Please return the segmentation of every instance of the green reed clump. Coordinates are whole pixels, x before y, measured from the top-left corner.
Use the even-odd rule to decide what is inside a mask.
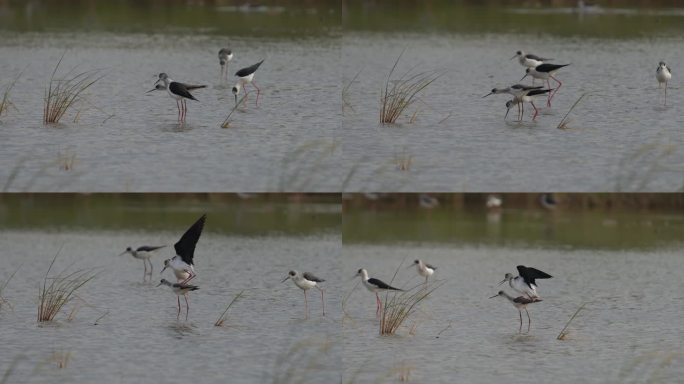
[[[62,308],[64,307],[77,297],[76,292],[97,276],[92,270],[77,270],[68,274],[65,269],[53,277],[50,277],[50,272],[59,254],[59,251],[53,259],[44,277],[42,285],[39,288],[39,300],[37,319],[38,322],[42,322],[53,321]]]
[[[44,121],[45,124],[54,123],[58,123],[68,110],[82,100],[82,94],[104,76],[98,76],[99,71],[95,70],[82,72],[74,75],[72,74],[73,70],[69,71],[64,78],[58,79],[55,76],[64,56],[63,54],[55,66],[48,87],[45,92]]]
[[[386,80],[384,89],[382,90],[381,99],[380,124],[394,124],[404,111],[412,105],[418,100],[418,94],[439,78],[441,74],[435,71],[430,71],[414,73],[411,69],[398,78],[394,79],[392,77],[403,53],[403,51],[397,59]],[[412,119],[415,120],[415,113]]]
[[[422,284],[407,291],[399,292],[387,293],[384,302],[380,322],[380,335],[390,335],[395,334],[400,327],[418,308],[418,304],[424,300],[442,284],[437,283],[427,290]]]
[[[228,311],[234,303],[242,297],[243,297],[244,290],[242,290],[237,295],[236,294],[232,300],[228,305],[224,311],[214,324],[214,325],[218,327],[223,326],[224,323],[226,318],[226,315]]]

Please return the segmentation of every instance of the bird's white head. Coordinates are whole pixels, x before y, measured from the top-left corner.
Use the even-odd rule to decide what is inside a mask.
[[[299,273],[297,271],[293,270],[292,270],[288,272],[288,275],[280,282],[282,283],[288,280],[289,279],[293,279],[297,277]]]
[[[363,269],[359,269],[356,274],[355,277],[357,276],[361,276],[363,280],[367,280],[368,278],[368,274],[367,270],[362,268]]]
[[[510,273],[506,273],[504,279],[497,285],[500,285],[504,283],[513,279],[513,275]]]
[[[170,264],[170,260],[172,259],[168,259],[164,260],[164,266],[162,270],[161,269],[160,274],[163,273],[165,269],[169,267]]]

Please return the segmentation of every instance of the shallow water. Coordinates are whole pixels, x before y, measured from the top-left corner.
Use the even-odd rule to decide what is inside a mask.
[[[348,87],[342,130],[345,168],[351,176],[344,188],[350,191],[576,191],[673,191],[682,188],[684,156],[682,98],[680,88],[674,80],[670,85],[667,108],[658,105],[658,85],[654,75],[658,61],[664,58],[671,63],[684,61],[681,35],[661,34],[657,38],[623,39],[540,36],[511,33],[487,34],[461,34],[367,33],[345,33],[342,44],[344,81],[346,86],[358,74],[358,78]],[[508,59],[520,48],[555,58],[555,63],[573,63],[556,76],[564,83],[549,110],[541,98],[536,104],[542,108],[536,123],[527,115],[523,124],[515,122],[515,109],[504,122],[508,95],[494,95],[482,99],[493,88],[518,83],[525,72],[521,65]],[[380,91],[395,59],[405,49],[395,76],[408,71],[439,71],[444,74],[422,94],[419,101],[394,125],[378,125]],[[570,114],[569,130],[555,128],[575,101],[585,92],[593,93]],[[408,171],[399,169],[408,162]],[[417,110],[415,121],[410,123],[411,117]],[[525,112],[533,111],[528,104]]]
[[[289,39],[254,37],[230,38],[199,33],[182,34],[124,34],[73,32],[21,33],[3,32],[0,46],[0,65],[3,69],[2,87],[22,72],[9,96],[16,107],[0,118],[0,139],[3,143],[0,176],[5,191],[174,191],[338,191],[341,181],[337,158],[342,154],[335,137],[340,121],[339,95],[338,40],[327,35]],[[64,58],[57,76],[75,68],[76,72],[97,69],[104,77],[88,90],[77,121],[73,110],[57,125],[42,124],[43,95],[51,74],[62,53]],[[221,124],[235,104],[231,90],[236,70],[265,59],[254,80],[262,90],[259,108],[254,106],[256,93],[251,93],[245,108],[234,112],[230,128],[222,129]],[[188,101],[187,123],[178,125],[176,103],[164,92],[144,93],[153,88],[158,72],[167,72],[172,79],[181,82],[207,84],[208,88],[192,92],[200,102]],[[221,82],[216,51],[228,43],[236,55],[229,67],[229,82]]]
[[[189,295],[190,305],[189,321],[176,321],[176,297],[167,287],[156,287],[163,258],[172,251],[167,250],[154,259],[153,283],[142,283],[143,263],[128,256],[117,256],[127,245],[147,242],[170,243],[176,240],[177,232],[89,231],[1,231],[3,281],[20,265],[19,270],[2,295],[14,305],[13,312],[3,308],[0,312],[2,348],[0,363],[3,373],[10,372],[9,381],[89,383],[107,377],[109,381],[121,382],[212,383],[229,378],[230,382],[282,382],[313,377],[328,382],[337,382],[340,376],[341,346],[338,342],[340,330],[340,293],[339,267],[340,239],[338,235],[282,236],[261,236],[247,237],[205,233],[198,244],[196,255],[197,278],[192,281],[201,289]],[[78,294],[84,302],[73,321],[66,321],[63,313],[57,322],[41,326],[35,322],[37,286],[55,253],[61,247],[61,254],[55,266],[56,272],[74,262],[78,268],[97,268],[99,275]],[[294,265],[313,271],[326,280],[326,316],[322,317],[318,291],[309,294],[310,317],[305,319],[302,292],[290,282],[279,283]],[[228,312],[226,325],[219,327],[212,325],[228,304],[242,289],[245,296],[234,304]],[[54,352],[71,352],[67,369],[57,369],[51,358]]]
[[[534,382],[575,383],[581,373],[582,382],[602,383],[651,382],[677,382],[684,372],[681,334],[684,329],[681,324],[684,285],[678,275],[684,266],[684,261],[679,250],[661,250],[648,252],[538,249],[520,249],[462,246],[448,247],[426,244],[363,245],[345,244],[343,251],[343,269],[351,274],[358,268],[368,268],[370,275],[389,282],[397,266],[419,257],[438,267],[434,280],[444,283],[427,300],[396,336],[379,336],[373,295],[360,286],[353,291],[347,303],[343,332],[345,377],[354,377],[357,382],[387,382],[397,380],[402,372],[409,372],[411,382],[525,383]],[[506,272],[513,272],[516,264],[533,265],[553,275],[552,279],[538,280],[543,301],[528,307],[532,321],[530,334],[518,335],[519,320],[516,309],[502,298],[488,299],[501,288],[496,286]],[[394,286],[413,287],[422,281],[413,268],[399,270]],[[586,301],[586,308],[572,321],[566,340],[560,341],[555,339],[572,314]],[[410,335],[409,328],[414,325],[416,334]],[[528,321],[523,313],[525,332]]]

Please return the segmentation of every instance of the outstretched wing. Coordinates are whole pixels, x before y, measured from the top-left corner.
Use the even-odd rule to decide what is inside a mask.
[[[194,250],[197,243],[202,232],[206,219],[206,214],[204,214],[186,231],[178,242],[174,246],[177,255],[186,263],[190,265],[193,265]]]
[[[545,279],[552,278],[552,276],[544,272],[534,268],[524,266],[520,264],[517,268],[519,275],[523,278],[526,283],[531,284],[535,284],[535,279]]]
[[[304,272],[303,275],[304,278],[310,281],[319,282],[323,282],[326,280],[317,277],[311,273],[309,272]]]

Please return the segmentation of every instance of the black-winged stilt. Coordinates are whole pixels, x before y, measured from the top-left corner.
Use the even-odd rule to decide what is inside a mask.
[[[520,64],[525,67],[535,67],[544,63],[548,61],[552,61],[552,58],[543,58],[533,54],[526,53],[520,50],[516,52],[516,53],[510,60],[517,58]]]
[[[376,316],[379,315],[382,303],[378,295],[379,292],[391,290],[396,291],[404,291],[401,289],[393,287],[386,283],[378,279],[374,278],[369,278],[368,273],[366,269],[359,269],[354,277],[359,276],[362,278],[363,285],[371,292],[375,293],[376,297]]]
[[[251,84],[257,91],[256,105],[258,106],[258,102],[259,98],[260,90],[257,86],[253,81],[254,75],[257,70],[263,62],[265,60],[261,60],[261,61],[251,66],[241,69],[235,73],[235,76],[238,77],[238,81],[232,89],[232,93],[233,93],[235,97],[235,102],[237,106],[237,97],[243,87],[245,90],[245,94],[248,94],[246,87],[247,84]]]
[[[514,306],[518,309],[519,313],[520,321],[519,333],[521,333],[522,327],[522,317],[521,313],[523,308],[527,314],[528,320],[528,328],[527,333],[529,333],[531,324],[531,320],[529,314],[526,307],[532,303],[541,302],[542,300],[538,298],[528,298],[523,296],[515,297],[508,295],[505,291],[500,291],[489,299],[501,296],[507,299]]]
[[[177,319],[179,319],[180,314],[181,310],[180,301],[180,296],[184,297],[186,304],[186,322],[188,318],[189,306],[187,295],[188,292],[198,290],[199,288],[198,286],[181,283],[171,283],[165,279],[161,279],[159,286],[164,285],[169,286],[177,296],[178,310]]]
[[[156,251],[167,246],[163,245],[161,246],[141,246],[135,249],[131,247],[127,247],[125,251],[120,254],[120,256],[128,253],[133,257],[137,259],[142,260],[144,264],[144,281],[148,274],[152,276],[153,269],[153,265],[150,259]],[[148,262],[150,267],[149,274],[147,268]]]
[[[167,91],[170,97],[176,101],[178,110],[178,118],[181,122],[185,121],[185,118],[187,111],[186,99],[198,101],[189,91],[206,87],[206,85],[194,85],[181,83],[173,81],[166,73],[159,73],[157,82],[155,84],[155,88],[147,92],[152,92],[160,89],[158,86],[162,84]]]
[[[544,272],[534,268],[518,265],[517,268],[519,275],[514,277],[511,273],[506,273],[504,279],[498,284],[500,285],[508,281],[510,287],[514,290],[530,298],[540,298],[536,291],[537,287],[535,280],[538,279],[547,279],[552,278],[552,276]]]
[[[532,121],[535,121],[538,114],[538,110],[534,103],[534,98],[548,93],[552,91],[552,89],[537,89],[529,92],[525,95],[520,97],[515,97],[511,100],[506,103],[507,112],[506,112],[504,120],[506,120],[508,114],[514,105],[518,105],[520,113],[519,114],[518,121],[522,121],[524,114],[524,103],[530,103],[535,111]]]
[[[297,287],[303,290],[305,299],[305,311],[308,318],[308,308],[307,291],[312,288],[316,288],[320,291],[321,295],[321,299],[323,311],[323,316],[325,316],[325,312],[324,291],[319,287],[318,283],[324,282],[325,280],[317,277],[311,273],[307,272],[301,273],[295,270],[289,271],[287,276],[283,279],[281,283],[291,279]]]
[[[538,79],[545,80],[547,83],[548,89],[551,89],[550,82],[549,78],[555,80],[558,84],[558,86],[553,93],[549,93],[547,104],[549,108],[551,105],[551,101],[555,95],[562,86],[563,83],[554,76],[556,72],[565,67],[571,64],[565,64],[561,65],[557,64],[542,64],[535,67],[526,69],[526,73],[521,80],[521,81],[528,76],[532,76],[533,78]]]
[[[206,214],[204,214],[183,234],[181,238],[174,246],[176,254],[175,256],[164,261],[164,267],[160,273],[163,273],[168,266],[173,270],[176,277],[179,282],[184,284],[195,277],[194,264],[193,260],[195,248],[203,229],[206,219]]]
[[[227,72],[228,63],[233,59],[233,54],[231,50],[227,48],[223,48],[219,50],[218,54],[219,62],[221,69],[221,79],[227,79],[228,70]]]
[[[663,82],[665,85],[664,93],[665,97],[664,105],[667,106],[667,94],[668,82],[672,79],[672,74],[671,70],[664,61],[660,61],[656,73],[656,78],[659,84],[659,88],[663,88],[662,87]]]
[[[432,276],[435,272],[437,268],[427,263],[426,263],[419,259],[415,259],[413,264],[409,265],[407,268],[411,267],[416,266],[418,274],[423,277],[425,277],[425,284],[429,283],[428,282],[428,278]]]

